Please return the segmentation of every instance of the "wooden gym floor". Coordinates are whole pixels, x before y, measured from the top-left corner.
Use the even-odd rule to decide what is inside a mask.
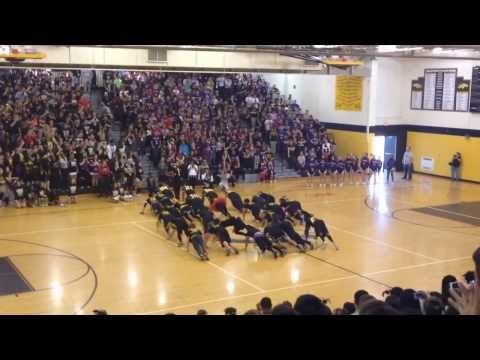
[[[18,292],[0,296],[0,314],[91,314],[93,309],[102,308],[113,314],[194,314],[203,307],[211,314],[222,314],[225,307],[234,306],[242,313],[251,308],[264,296],[270,296],[275,304],[286,299],[293,302],[299,294],[311,293],[330,299],[332,309],[352,300],[354,291],[364,288],[378,297],[390,285],[438,291],[442,277],[447,274],[459,276],[472,268],[471,254],[480,244],[480,228],[472,221],[480,218],[480,185],[465,183],[453,183],[445,179],[416,175],[411,182],[399,180],[391,184],[346,185],[328,190],[318,186],[318,179],[312,188],[305,179],[282,180],[271,184],[242,184],[235,189],[243,196],[249,196],[260,190],[301,201],[305,209],[324,219],[340,249],[336,252],[331,244],[300,255],[292,246],[287,256],[276,260],[268,254],[260,258],[252,244],[245,252],[243,244],[235,244],[241,250],[239,255],[227,257],[216,242],[210,244],[210,262],[202,262],[182,248],[177,248],[173,240],[166,240],[162,229],[156,230],[156,220],[148,210],[144,216],[139,215],[145,196],[138,196],[134,202],[117,204],[90,196],[80,196],[77,204],[60,207],[25,209],[0,209],[0,280],[12,276],[21,282]]]

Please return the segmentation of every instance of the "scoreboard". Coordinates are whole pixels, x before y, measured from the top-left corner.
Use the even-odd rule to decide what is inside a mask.
[[[449,111],[464,112],[469,111],[471,81],[457,76],[457,69],[452,68],[450,69],[424,69],[424,76],[412,81],[411,92],[411,102],[410,109],[415,110]],[[480,112],[480,66],[477,70],[478,82],[478,92],[477,96],[478,100],[477,111]]]
[[[480,113],[480,66],[477,66],[473,68],[472,75],[471,87],[470,112],[476,113]]]

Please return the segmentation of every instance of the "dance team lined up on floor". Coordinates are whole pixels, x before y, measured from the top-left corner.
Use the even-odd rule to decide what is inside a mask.
[[[254,243],[262,255],[267,251],[271,252],[274,257],[283,256],[287,253],[286,243],[290,243],[301,252],[314,249],[315,245],[310,238],[310,229],[314,230],[314,240],[320,238],[325,246],[325,239],[329,240],[338,251],[338,248],[327,228],[325,222],[304,210],[299,202],[282,197],[277,204],[273,195],[261,192],[249,199],[242,200],[241,196],[222,185],[220,195],[212,188],[203,188],[201,196],[195,192],[195,188],[188,185],[184,187],[184,202],[175,196],[175,192],[168,185],[161,185],[157,191],[150,193],[140,213],[144,214],[147,207],[158,217],[157,228],[162,224],[166,235],[170,238],[172,231],[176,232],[178,246],[183,246],[186,240],[187,247],[191,242],[197,254],[201,260],[208,260],[207,247],[208,240],[212,237],[217,239],[228,255],[239,253],[238,249],[234,246],[228,228],[232,228],[234,234],[242,236],[246,249],[250,241]],[[255,225],[245,223],[248,211],[252,215]],[[304,226],[303,236],[297,232],[295,228],[296,223]],[[234,216],[228,208],[228,201],[239,216]]]

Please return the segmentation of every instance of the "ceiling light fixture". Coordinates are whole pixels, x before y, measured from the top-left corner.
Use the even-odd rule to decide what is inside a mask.
[[[343,45],[313,45],[314,48],[333,48],[340,47]]]
[[[400,48],[396,45],[381,45],[377,46],[377,51],[381,53],[395,52],[410,51],[422,50],[424,48],[420,47],[413,47],[407,48],[409,47]]]

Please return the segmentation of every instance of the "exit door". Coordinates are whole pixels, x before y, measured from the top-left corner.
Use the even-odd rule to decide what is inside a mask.
[[[396,156],[397,136],[385,136],[384,155],[384,162],[387,162],[393,155],[394,159]]]

